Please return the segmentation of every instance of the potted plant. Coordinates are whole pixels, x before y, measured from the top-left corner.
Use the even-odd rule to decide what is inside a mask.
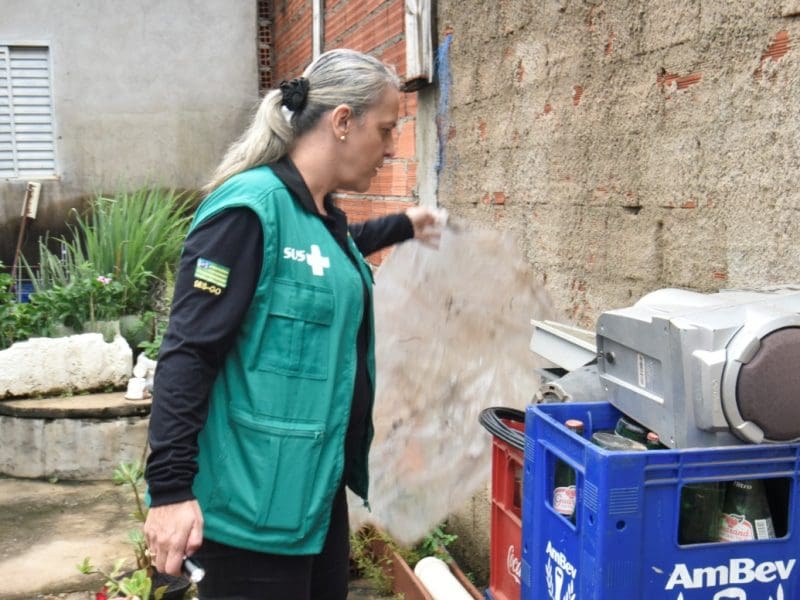
[[[129,540],[133,548],[135,561],[135,569],[129,569],[125,558],[117,560],[110,571],[105,571],[93,565],[90,558],[86,557],[77,567],[80,572],[89,575],[100,575],[103,579],[103,588],[95,596],[96,600],[182,600],[193,583],[186,577],[176,577],[156,571],[152,564],[146,542],[141,528],[137,528],[129,532]],[[113,482],[118,485],[127,485],[131,488],[135,501],[135,509],[131,516],[141,524],[146,520],[147,509],[143,502],[140,488],[144,480],[144,472],[141,461],[132,463],[120,463],[113,473]]]

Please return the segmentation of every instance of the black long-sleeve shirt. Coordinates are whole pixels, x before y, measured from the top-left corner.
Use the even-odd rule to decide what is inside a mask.
[[[170,319],[159,354],[149,432],[150,453],[146,473],[152,507],[194,498],[191,488],[196,472],[197,436],[207,419],[209,390],[233,343],[252,299],[262,266],[263,252],[263,232],[256,214],[248,208],[230,208],[204,221],[187,236],[178,269]],[[346,239],[348,230],[363,256],[413,237],[413,226],[405,214],[396,214],[348,226],[345,213],[336,207],[330,197],[325,197],[326,216],[319,212],[305,183],[288,156],[271,167],[304,208],[321,219],[331,234],[352,261],[360,260],[350,254]],[[365,433],[369,397],[373,390],[366,366],[370,332],[368,314],[371,309],[366,284],[364,284],[365,309],[357,338],[357,365],[350,419],[344,451],[347,466],[351,445]],[[194,271],[199,257],[229,267],[227,285],[219,296],[194,288]]]

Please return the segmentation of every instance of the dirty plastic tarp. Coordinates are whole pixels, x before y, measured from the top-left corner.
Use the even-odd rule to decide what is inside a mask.
[[[511,234],[472,228],[458,233],[444,230],[438,251],[413,240],[397,247],[377,271],[375,290],[377,382],[374,418],[376,433],[370,457],[370,512],[354,495],[350,495],[351,525],[354,529],[368,522],[378,526],[403,545],[415,544],[487,484],[491,470],[491,435],[478,423],[479,412],[488,406],[526,407],[540,383],[535,369],[543,364],[529,349],[533,319],[551,319],[551,304]]]

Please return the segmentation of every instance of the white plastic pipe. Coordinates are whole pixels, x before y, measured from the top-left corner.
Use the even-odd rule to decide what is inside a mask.
[[[429,556],[420,560],[414,568],[415,573],[434,600],[474,600],[452,573],[446,563],[437,557]]]

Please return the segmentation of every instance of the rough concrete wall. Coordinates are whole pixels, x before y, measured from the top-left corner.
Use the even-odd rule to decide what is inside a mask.
[[[719,0],[659,2],[640,0],[562,0],[544,3],[518,1],[439,0],[439,41],[451,40],[441,74],[451,78],[447,107],[440,115],[444,157],[438,201],[467,219],[522,233],[525,252],[555,302],[561,320],[592,328],[600,311],[628,305],[650,290],[671,286],[708,290],[800,280],[799,195],[795,183],[798,160],[799,58],[792,45],[800,35],[800,2],[792,1]]]
[[[257,100],[256,3],[174,0],[111,3],[101,0],[65,3],[54,0],[3,0],[0,21],[0,44],[13,45],[30,41],[49,44],[58,179],[44,182],[37,229],[51,228],[63,222],[66,210],[88,194],[152,182],[183,188],[196,188],[204,182],[229,143],[243,128],[250,109]],[[6,256],[12,251],[26,182],[0,181],[0,224],[5,224],[0,238],[0,256]]]
[[[554,0],[550,2],[458,0],[438,0],[440,101],[438,119],[440,145],[438,203],[470,221],[520,234],[524,251],[554,302],[559,320],[592,329],[600,311],[629,305],[650,290],[674,285],[708,292],[719,288],[800,281],[800,194],[795,183],[799,145],[797,115],[800,111],[799,57],[793,45],[800,36],[800,1],[697,0]],[[483,580],[488,562],[489,497],[478,497],[451,518],[451,530],[460,535],[458,560]]]

